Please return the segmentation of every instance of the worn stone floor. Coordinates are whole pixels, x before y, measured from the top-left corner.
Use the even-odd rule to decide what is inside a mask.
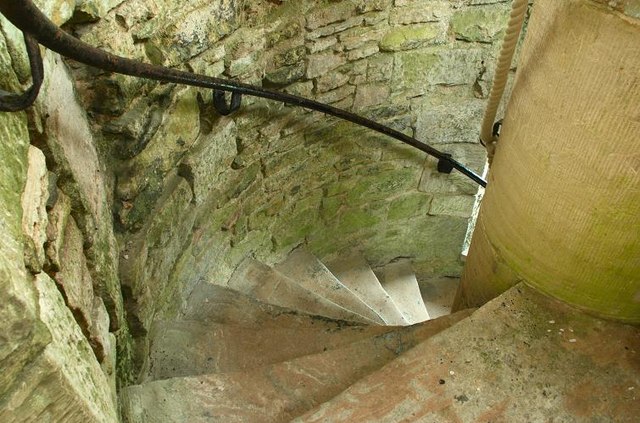
[[[337,397],[296,420],[300,422],[545,422],[640,422],[640,329],[595,318],[546,297],[523,285],[519,285],[481,308],[467,319],[431,338],[374,373],[353,385]]]

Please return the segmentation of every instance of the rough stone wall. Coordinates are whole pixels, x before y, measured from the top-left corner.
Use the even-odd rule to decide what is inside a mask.
[[[104,171],[95,149],[84,111],[76,100],[70,75],[57,54],[45,53],[45,83],[35,106],[23,113],[0,113],[0,156],[3,162],[0,178],[0,331],[0,420],[4,422],[24,421],[113,422],[118,420],[116,401],[116,345],[122,346],[123,371],[126,375],[128,335],[117,271],[117,251],[111,215],[111,205],[107,199]],[[13,92],[23,91],[29,83],[29,69],[21,33],[1,17],[0,22],[0,88]],[[60,25],[73,17],[76,4],[71,1],[39,1],[39,5]],[[106,14],[107,2],[84,1],[78,4],[79,9],[101,5]]]
[[[245,98],[241,110],[230,117],[217,117],[210,104],[211,93],[99,72],[72,63],[82,99],[100,136],[99,151],[117,178],[113,181],[116,223],[124,246],[120,258],[120,275],[134,335],[142,337],[153,318],[176,312],[184,295],[200,280],[224,285],[237,264],[248,255],[273,263],[302,242],[321,257],[359,248],[375,266],[399,257],[412,257],[420,278],[460,275],[459,257],[477,187],[459,174],[438,174],[435,161],[397,142],[332,118],[265,100]],[[154,0],[127,0],[96,23],[72,27],[80,39],[126,56],[295,93],[366,115],[436,146],[480,173],[486,160],[484,150],[477,142],[478,128],[511,2],[497,0],[251,1],[229,0],[177,2]]]

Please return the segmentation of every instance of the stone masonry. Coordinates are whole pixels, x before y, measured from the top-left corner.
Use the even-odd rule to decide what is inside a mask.
[[[209,103],[212,93],[99,72],[72,64],[80,95],[99,134],[98,149],[115,175],[114,198],[116,221],[123,247],[120,259],[120,277],[125,290],[133,334],[144,335],[153,316],[172,315],[199,280],[224,285],[239,262],[249,254],[269,264],[285,256],[295,245],[306,244],[317,256],[326,257],[359,248],[373,265],[382,265],[397,257],[412,257],[420,279],[460,275],[460,254],[477,187],[459,174],[438,174],[435,161],[393,140],[336,119],[262,99],[245,98],[240,111],[229,117],[218,117]],[[485,163],[485,151],[477,142],[477,132],[510,6],[508,1],[447,0],[303,1],[268,2],[216,1],[167,2],[130,0],[113,9],[98,22],[73,27],[82,40],[129,57],[259,85],[312,98],[368,116],[442,149],[480,173]]]
[[[400,143],[342,121],[270,101],[244,97],[241,109],[230,117],[219,117],[212,108],[210,92],[109,74],[45,53],[45,84],[35,106],[26,113],[0,114],[1,156],[7,158],[0,180],[2,302],[0,329],[11,337],[1,339],[0,420],[17,421],[27,415],[70,416],[68,421],[115,421],[116,372],[122,385],[134,381],[145,356],[145,336],[152,319],[173,316],[198,281],[224,285],[238,264],[249,255],[271,264],[302,243],[322,259],[359,249],[371,264],[381,266],[399,257],[410,257],[421,280],[461,274],[460,252],[478,187],[458,174],[438,174],[435,160]],[[368,116],[439,148],[480,173],[485,165],[485,151],[477,142],[477,133],[510,3],[502,0],[358,0],[291,1],[195,0],[184,2],[161,0],[40,0],[35,2],[58,24],[88,43],[139,60],[237,80],[308,97]],[[1,19],[0,64],[2,90],[19,91],[29,84],[29,72],[20,32]],[[79,364],[88,371],[79,374],[73,367]]]

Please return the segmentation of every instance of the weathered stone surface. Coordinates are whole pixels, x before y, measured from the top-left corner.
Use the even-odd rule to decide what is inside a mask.
[[[45,349],[36,361],[24,369],[19,387],[8,396],[0,411],[0,419],[9,422],[35,421],[104,422],[112,423],[118,421],[116,405],[112,400],[109,385],[88,343],[66,305],[54,282],[41,272],[34,281],[39,295],[40,318],[46,325],[52,336],[52,341]]]
[[[187,378],[175,378],[126,388],[122,393],[123,413],[128,422],[159,422],[167,419],[192,421],[203,415],[234,422],[288,421],[316,405],[331,398],[353,383],[409,349],[422,340],[429,338],[467,316],[467,312],[380,335],[339,348],[244,372],[217,373]],[[284,343],[292,344],[297,341]]]
[[[437,43],[439,37],[442,33],[442,29],[440,25],[434,24],[425,24],[423,25],[403,26],[392,29],[386,33],[380,42],[380,49],[383,51],[395,51],[408,50],[426,46],[427,45]]]
[[[456,293],[460,283],[460,278],[443,277],[441,278],[430,278],[418,281],[422,297],[430,317],[432,319],[450,314],[453,306]]]
[[[390,87],[386,84],[362,84],[357,88],[354,100],[354,106],[358,109],[362,110],[370,107],[385,103],[387,101],[390,94]]]
[[[455,102],[450,98],[445,104],[439,103],[427,105],[418,113],[416,124],[416,138],[420,139],[429,144],[459,143],[474,143],[478,142],[479,136],[479,129],[481,124],[485,106],[485,102],[480,100],[470,100]]]
[[[298,248],[289,255],[286,260],[276,265],[276,269],[290,278],[300,285],[311,291],[356,314],[379,324],[384,323],[380,316],[370,307],[344,285],[312,254],[304,248]]]
[[[37,148],[30,145],[28,155],[28,164],[25,187],[21,198],[22,210],[22,229],[28,240],[25,250],[25,263],[33,272],[37,272],[41,271],[45,258],[44,244],[47,238],[46,230],[48,222],[48,216],[46,210],[46,206],[49,195],[48,180],[48,176],[44,154]]]
[[[334,303],[315,292],[304,287],[272,268],[254,260],[246,259],[238,268],[228,283],[230,287],[265,303],[300,311],[314,315],[324,316],[329,318],[364,323],[371,323],[371,321]]]
[[[50,340],[50,334],[38,317],[39,307],[35,290],[24,266],[24,246],[22,228],[21,194],[26,182],[28,162],[29,141],[26,116],[22,113],[0,113],[0,156],[5,159],[4,165],[0,167],[0,227],[2,231],[2,241],[0,245],[0,300],[2,304],[0,308],[0,377],[0,397],[19,387],[18,376],[27,365],[34,360]],[[4,84],[16,78],[8,66],[4,56],[4,49],[0,48],[0,57],[3,61],[0,70],[3,76],[0,80]]]
[[[328,72],[333,70],[346,63],[346,59],[343,55],[330,52],[328,53],[319,53],[308,56],[307,72],[306,75],[309,79],[318,77],[327,73]]]
[[[392,299],[382,287],[379,281],[366,261],[360,254],[352,253],[353,254],[343,256],[326,264],[327,268],[332,272],[341,283],[347,287],[381,317],[386,325],[398,325],[403,326],[408,324],[408,323]]]
[[[468,41],[483,42],[491,42],[498,38],[500,33],[506,28],[506,23],[508,19],[510,8],[508,4],[498,4],[500,5],[483,6],[475,7],[456,12],[453,16],[451,22],[451,28],[457,38]]]
[[[445,215],[463,217],[468,217],[470,214],[474,204],[475,200],[474,196],[468,195],[456,196],[458,195],[445,195],[443,196],[434,196],[430,206],[429,214],[434,215]]]
[[[49,212],[47,231],[46,253],[48,261],[48,265],[52,271],[59,271],[62,265],[60,257],[64,241],[64,232],[69,220],[71,216],[71,202],[68,196],[59,191],[57,195],[57,200],[54,206]]]
[[[236,143],[236,126],[233,120],[222,118],[213,128],[209,135],[200,137],[197,144],[189,151],[179,168],[180,174],[189,181],[193,191],[193,200],[197,204],[203,204],[210,192],[215,189],[215,182],[219,174],[230,168],[234,158],[238,154]]]
[[[89,269],[96,283],[97,292],[103,299],[110,314],[112,329],[118,328],[124,321],[121,292],[117,274],[117,249],[112,225],[104,222],[111,222],[111,212],[107,199],[106,171],[99,158],[85,112],[78,103],[69,73],[60,59],[49,52],[45,57],[45,69],[49,70],[36,105],[39,114],[43,119],[43,133],[39,135],[45,137],[49,149],[58,169],[65,177],[60,179],[62,189],[71,199],[73,206],[78,212],[78,224],[88,247],[86,249]]]
[[[64,233],[64,241],[60,256],[61,266],[60,271],[55,274],[54,278],[64,295],[67,306],[71,309],[78,324],[87,336],[92,325],[92,317],[94,306],[94,296],[92,279],[88,269],[83,247],[83,236],[72,217],[67,224]]]
[[[364,327],[359,326],[347,327],[335,330],[327,330],[323,328],[267,328],[253,329],[213,323],[209,322],[205,324],[194,321],[156,321],[150,332],[150,371],[142,382],[186,376],[249,370],[307,355],[338,348],[348,344],[389,332],[393,328],[376,326]]]
[[[404,7],[397,7],[392,10],[390,16],[390,25],[403,25],[430,22],[437,22],[446,18],[450,13],[450,5],[448,2],[440,1],[432,1],[428,3],[421,2]]]
[[[404,318],[409,324],[413,324],[425,321],[431,319],[420,294],[420,290],[413,270],[411,264],[408,260],[401,260],[393,263],[390,263],[378,271],[379,279],[383,289],[387,292],[402,314]]]
[[[336,22],[340,22],[350,17],[355,8],[351,1],[344,1],[337,4],[332,4],[322,5],[308,12],[306,17],[307,19],[306,27],[311,30],[313,30]]]
[[[638,414],[637,391],[640,387],[639,361],[640,339],[637,328],[596,319],[541,295],[521,284],[481,308],[470,317],[424,342],[393,362],[355,384],[333,399],[297,420],[301,422],[339,421],[396,421],[420,419],[424,421],[467,421],[498,420],[509,421],[538,420],[582,421],[595,418],[602,421],[635,422]]]

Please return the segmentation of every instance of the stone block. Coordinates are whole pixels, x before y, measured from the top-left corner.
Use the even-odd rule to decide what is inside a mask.
[[[418,193],[411,193],[393,199],[390,203],[387,218],[389,220],[398,220],[405,219],[417,216],[423,216],[428,213],[432,199],[432,197],[424,193],[416,192]]]
[[[37,295],[31,279],[24,265],[24,244],[22,228],[22,216],[21,193],[26,182],[29,150],[29,137],[26,113],[0,113],[0,155],[3,159],[3,166],[0,166],[0,261],[0,330],[2,337],[0,345],[0,396],[4,399],[7,393],[19,386],[20,373],[35,359],[50,341],[50,334],[38,317],[38,308]],[[6,50],[0,49],[0,72],[3,88],[11,88],[6,85],[15,75],[5,60]],[[0,34],[0,43],[5,39]]]
[[[272,71],[267,72],[264,76],[263,82],[268,86],[283,86],[288,85],[300,80],[305,76],[306,70],[304,61],[296,64],[288,66],[284,66]]]
[[[196,145],[189,151],[179,167],[179,173],[189,181],[193,190],[193,201],[197,204],[202,204],[208,196],[210,191],[215,188],[215,181],[221,173],[230,168],[234,158],[238,152],[236,145],[236,126],[233,120],[223,117],[207,136],[201,136]]]
[[[423,50],[418,50],[399,53],[396,57],[394,68],[394,78],[393,85],[397,88],[406,87],[411,89],[413,95],[426,92],[426,88],[430,85],[473,85],[483,68],[483,59],[482,50],[478,48],[456,48],[452,49],[428,48]]]
[[[468,98],[455,102],[451,99],[445,99],[439,104],[426,105],[418,112],[416,124],[416,138],[430,144],[471,143],[478,143],[479,133],[479,128],[481,124],[485,106],[485,101]]]
[[[379,52],[379,48],[377,42],[372,41],[360,47],[350,51],[346,54],[349,61],[353,61],[365,58],[375,54]]]
[[[390,94],[390,88],[388,84],[362,84],[357,87],[354,102],[355,109],[361,110],[387,102]]]
[[[48,180],[48,173],[44,153],[35,147],[30,146],[28,152],[28,165],[25,184],[21,199],[22,209],[22,229],[29,241],[25,249],[25,261],[27,265],[33,272],[37,272],[41,271],[45,258],[44,244],[48,238],[46,232],[48,221],[48,216],[46,210],[46,206],[49,195]]]
[[[356,4],[356,9],[357,13],[366,13],[376,11],[382,11],[388,8],[391,4],[391,0],[358,0]]]
[[[372,82],[386,81],[390,79],[392,75],[394,62],[393,55],[387,54],[379,54],[375,56],[368,59],[367,77],[367,81]]]
[[[385,51],[398,51],[414,49],[442,42],[443,29],[441,25],[434,23],[428,23],[419,25],[401,26],[390,29],[383,37],[380,42],[380,50]]]
[[[348,82],[350,77],[346,74],[336,71],[334,71],[322,76],[321,76],[316,79],[316,91],[319,93],[323,93],[337,88],[344,85]]]
[[[319,53],[311,55],[307,57],[307,71],[306,75],[308,79],[312,79],[324,75],[346,63],[346,59],[344,55],[331,52],[326,53]]]
[[[345,85],[334,90],[323,93],[316,96],[316,99],[321,102],[331,104],[336,103],[349,97],[354,93],[356,88],[350,85]],[[334,106],[339,107],[338,105],[334,104]]]
[[[65,228],[63,238],[64,239],[60,254],[60,258],[61,266],[60,271],[55,274],[54,278],[65,298],[67,306],[72,310],[77,322],[87,336],[92,323],[91,317],[93,313],[94,301],[93,283],[87,265],[87,263],[83,248],[84,241],[83,236],[78,227],[74,219],[70,217]]]
[[[314,40],[309,41],[307,44],[307,49],[310,54],[317,53],[328,49],[335,46],[338,42],[337,37],[333,36],[328,36],[330,37],[325,37]]]
[[[365,15],[361,16],[356,16],[334,24],[319,28],[313,31],[306,34],[306,38],[310,40],[316,39],[322,37],[326,37],[332,35],[337,34],[354,27],[360,26],[366,19]]]
[[[314,30],[328,25],[334,23],[344,21],[352,16],[355,11],[355,5],[350,1],[344,1],[337,4],[334,3],[318,6],[308,12],[306,16],[306,29]]]
[[[451,28],[457,39],[475,42],[483,42],[487,43],[495,41],[506,28],[507,23],[510,10],[510,5],[506,4],[498,4],[494,5],[473,7],[456,12],[451,19]]]
[[[379,42],[382,38],[386,30],[384,27],[357,27],[345,31],[339,35],[341,45],[343,46],[345,50],[353,50],[371,42]]]
[[[421,2],[417,4],[413,4],[406,7],[397,7],[391,10],[389,22],[392,26],[413,24],[431,22],[438,22],[447,18],[451,14],[449,2],[439,1],[433,1],[428,3]]]
[[[111,352],[112,347],[109,329],[110,323],[107,311],[101,298],[96,296],[93,300],[93,306],[91,312],[91,326],[89,329],[89,342],[98,361],[102,364],[104,364],[107,357]]]
[[[92,279],[97,282],[97,288],[109,311],[113,328],[118,327],[124,320],[121,292],[116,270],[117,250],[112,223],[112,211],[108,203],[106,190],[109,185],[105,180],[106,171],[98,155],[94,139],[84,110],[78,102],[72,80],[62,60],[50,53],[44,55],[45,69],[49,69],[41,93],[36,102],[37,116],[43,119],[43,136],[51,153],[52,159],[66,177],[59,180],[60,187],[70,198],[74,209],[79,211],[77,223],[84,235],[89,268],[92,274]]]
[[[434,197],[429,212],[430,215],[441,215],[461,217],[470,217],[472,213],[475,197],[474,195],[440,195]]]
[[[19,390],[15,391],[8,402],[11,405],[0,410],[0,420],[5,421],[27,421],[38,415],[51,421],[78,421],[117,422],[116,404],[113,402],[108,383],[89,345],[52,280],[44,274],[39,274],[34,282],[39,295],[40,317],[52,335],[52,340],[38,360],[27,371],[24,382]]]
[[[61,266],[61,252],[64,240],[64,232],[69,220],[71,211],[71,202],[68,196],[59,191],[57,201],[53,207],[49,212],[47,231],[46,253],[48,261],[48,265],[52,271],[56,272],[60,270]]]

